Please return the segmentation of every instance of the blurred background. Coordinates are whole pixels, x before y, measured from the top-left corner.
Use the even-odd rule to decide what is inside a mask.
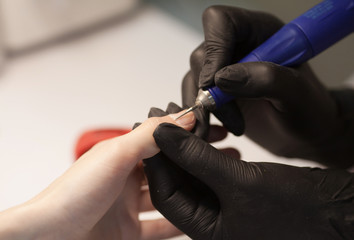
[[[86,130],[111,127],[129,129],[134,123],[145,119],[150,107],[155,106],[164,109],[171,100],[181,105],[180,88],[182,79],[189,68],[189,55],[203,40],[201,16],[204,9],[211,5],[219,4],[230,5],[269,12],[288,22],[311,7],[321,0],[221,0],[217,1],[201,0],[6,0],[0,0],[0,181],[0,211],[14,205],[24,202],[38,193],[70,166],[74,158],[74,147],[79,136]],[[353,34],[310,61],[310,63],[324,84],[330,87],[339,86],[353,75],[354,38]],[[288,163],[290,161],[273,156],[251,142],[247,138],[230,136],[221,144],[236,146],[241,152],[243,159],[255,161],[275,161]],[[300,159],[294,159],[289,164],[305,166],[314,166],[314,164]]]
[[[259,0],[197,0],[193,1],[183,0],[106,0],[102,1],[92,0],[0,0],[1,14],[0,25],[0,64],[4,64],[5,59],[20,55],[24,53],[72,38],[99,31],[104,27],[111,26],[120,22],[124,19],[138,13],[144,6],[151,5],[166,13],[197,33],[202,34],[202,28],[201,15],[205,8],[211,5],[219,4],[230,5],[269,12],[277,16],[285,22],[288,22],[314,5],[320,2],[320,0],[307,0],[291,1],[269,0],[265,1]],[[353,50],[354,36],[350,36],[334,46],[310,62],[324,83],[328,86],[338,86],[341,82],[349,77],[352,72]]]

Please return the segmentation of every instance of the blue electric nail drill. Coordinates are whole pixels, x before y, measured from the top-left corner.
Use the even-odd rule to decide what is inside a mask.
[[[296,66],[306,61],[315,56],[348,35],[354,31],[354,0],[325,0],[284,26],[267,40],[242,59],[241,58],[240,63],[245,62],[265,61],[274,63],[285,66]],[[189,112],[199,108],[203,108],[212,111],[236,97],[223,93],[218,87],[214,87],[207,90],[200,90],[194,106],[190,108],[176,119],[181,117]]]

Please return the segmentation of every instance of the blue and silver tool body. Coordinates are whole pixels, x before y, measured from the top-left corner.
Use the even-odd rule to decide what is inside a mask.
[[[284,26],[267,40],[242,59],[239,63],[246,62],[266,61],[285,66],[296,66],[310,59],[337,42],[354,31],[354,0],[325,0]],[[196,101],[196,105],[186,111],[190,112],[198,107],[202,107],[212,111],[236,97],[223,93],[217,86],[204,91],[200,91]]]

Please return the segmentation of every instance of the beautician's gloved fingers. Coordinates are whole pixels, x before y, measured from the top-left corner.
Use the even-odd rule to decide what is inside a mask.
[[[256,62],[252,63],[241,63],[228,66],[218,71],[215,78],[217,86],[226,93],[233,95],[238,99],[238,103],[242,102],[243,115],[246,120],[246,133],[250,138],[276,154],[289,157],[313,158],[314,154],[322,151],[321,146],[337,136],[340,132],[340,120],[338,116],[338,110],[334,99],[311,71],[309,67],[305,64],[295,68],[284,67],[273,63],[261,62]]]
[[[236,102],[232,101],[222,106],[218,109],[212,112],[224,125],[227,129],[235,135],[238,136],[242,135],[244,133],[245,125],[242,115],[238,106]],[[184,105],[189,106],[193,106],[197,97],[199,89],[198,86],[198,80],[195,76],[194,78],[191,70],[186,76],[183,81],[182,86],[182,91],[183,101]],[[197,119],[198,120],[195,127],[194,131],[193,131],[196,135],[205,139],[208,134],[209,130],[209,120],[210,116],[209,111],[202,109],[198,109],[194,111]],[[190,58],[193,59],[195,58],[194,52]],[[191,62],[197,62],[195,61],[191,60]],[[203,50],[197,50],[200,52]],[[192,66],[197,64],[191,64]]]
[[[156,129],[153,135],[157,145],[159,146],[161,150],[167,157],[192,175],[206,184],[216,193],[221,190],[221,182],[215,181],[215,175],[220,179],[230,177],[224,174],[232,170],[228,168],[232,167],[227,162],[231,160],[227,156],[222,154],[215,148],[198,137],[180,128],[167,123],[161,123]],[[232,162],[241,169],[239,173],[234,172],[237,178],[243,179],[245,174],[253,170],[253,165],[248,166],[244,161],[234,159]]]
[[[199,89],[198,84],[199,79],[198,81],[199,74],[194,75],[192,71],[191,71],[187,73],[187,74],[184,78],[182,84],[182,103],[184,108],[188,108],[193,106],[197,97]],[[209,129],[209,120],[210,116],[209,112],[203,109],[196,109],[194,111],[197,121],[195,127],[192,131],[194,134],[204,139],[206,139],[208,135]]]
[[[217,201],[214,195],[205,185],[183,170],[175,164],[169,161],[164,154],[160,152],[156,155],[148,159],[143,159],[145,173],[149,183],[149,188],[150,192],[159,193],[164,200],[169,198],[173,192],[179,191],[180,192],[188,192],[193,191],[195,199],[194,202],[201,202],[201,195],[204,203],[209,201],[213,202]],[[225,138],[227,134],[227,131],[219,126],[213,126],[209,141],[219,141]],[[175,212],[185,208],[184,204],[189,204],[189,202],[184,201],[183,194],[179,196],[175,196],[169,204],[169,208],[173,208]],[[170,103],[167,108],[167,112],[176,112],[182,109],[175,104]],[[165,113],[161,110],[153,109],[153,114],[163,115]],[[239,154],[236,150],[229,150],[230,154],[237,155]],[[152,194],[151,197],[154,201],[159,201],[159,198],[155,199],[153,197],[157,195]]]
[[[151,108],[150,109],[150,110],[148,114],[148,118],[153,117],[159,117],[168,115],[168,113],[158,108],[153,107]]]
[[[148,114],[148,118],[154,117],[158,117],[167,116],[165,115],[176,113],[182,111],[183,109],[176,104],[172,102],[170,102],[167,107],[166,111],[164,111],[158,108],[154,107],[150,108],[150,110]],[[136,123],[133,128],[134,129],[139,123]]]
[[[264,99],[270,102],[278,111],[290,113],[294,111],[304,112],[309,106],[314,105],[318,108],[324,100],[328,104],[321,107],[322,109],[330,108],[329,112],[333,111],[334,103],[330,96],[328,91],[324,87],[317,79],[306,64],[302,65],[297,68],[290,68],[267,62],[250,62],[231,65],[224,68],[217,72],[215,79],[216,85],[224,92],[234,96],[238,99]]]
[[[246,55],[267,39],[283,25],[281,21],[272,15],[261,12],[251,11],[239,8],[226,6],[212,6],[205,10],[203,17],[204,36],[205,36],[204,46],[205,50],[204,63],[200,74],[199,85],[200,88],[206,88],[214,85],[214,76],[217,71],[224,67],[237,62]]]
[[[176,104],[172,102],[170,102],[167,107],[166,112],[170,114],[178,113],[179,112],[183,110],[183,109]]]
[[[167,107],[166,110],[167,111],[164,111],[158,108],[152,107],[149,112],[148,117],[158,117],[165,116],[169,114],[172,114],[177,113],[182,111],[183,109],[176,104],[172,102],[170,102]]]
[[[215,80],[216,85],[225,93],[235,96],[235,98],[248,98],[257,99],[266,98],[274,104],[281,99],[284,102],[294,103],[298,101],[294,99],[294,94],[289,94],[289,91],[295,91],[302,87],[302,80],[297,75],[297,71],[293,69],[281,66],[273,63],[265,62],[252,62],[250,63],[241,63],[228,66],[223,68],[216,73]],[[288,98],[293,101],[284,101]]]
[[[208,206],[214,206],[219,204],[214,194],[207,186],[172,162],[161,152],[160,153],[148,159],[143,160],[144,164],[144,169],[149,185],[149,189],[152,202],[163,215],[167,212],[175,213],[177,214],[167,214],[169,221],[178,227],[182,226],[186,223],[184,216],[191,216],[195,214],[195,211],[207,216],[212,219],[216,219],[218,211],[215,209],[209,209]],[[206,229],[210,227],[211,222],[200,221],[199,228]],[[198,225],[199,218],[195,218],[193,222],[191,218],[188,222],[194,225]],[[200,230],[195,230],[199,234]],[[184,230],[183,226],[180,230]],[[199,235],[202,239],[203,235]]]
[[[191,55],[190,62],[191,70],[184,79],[182,84],[183,106],[193,106],[200,87],[205,89],[215,85],[214,78],[216,72],[226,66],[237,62],[243,57],[267,39],[282,26],[282,22],[273,16],[265,13],[245,10],[239,8],[223,6],[211,6],[203,13],[203,21],[205,40]],[[244,121],[235,102],[232,107],[226,108],[232,112],[226,114],[226,111],[217,111],[215,115],[228,127],[230,131],[236,135],[242,135],[244,131]],[[198,121],[195,132],[197,136],[205,138],[209,121],[209,116],[207,112],[200,112],[197,109],[196,114]]]
[[[183,204],[187,203],[184,198],[182,192],[188,192],[195,187],[199,190],[191,193],[191,197],[195,202],[200,198],[199,194],[202,193],[206,196],[213,196],[213,193],[207,190],[206,186],[202,184],[196,179],[188,173],[182,170],[179,166],[172,162],[168,160],[164,154],[160,152],[160,153],[151,158],[144,160],[144,170],[149,182],[149,188],[152,200],[154,203],[160,202],[167,205],[166,208],[172,208],[176,211],[183,210]],[[153,198],[158,194],[159,198]]]
[[[181,182],[175,183],[177,184],[173,184],[173,178],[177,178],[181,179],[184,184],[192,182],[191,176],[183,171],[176,165],[168,161],[166,161],[166,157],[162,153],[158,153],[158,154],[150,158],[143,160],[144,166],[144,170],[147,176],[151,181],[162,176],[164,177],[166,181],[165,183],[170,182],[171,191],[177,186],[181,186]],[[163,116],[171,113],[175,113],[183,110],[176,104],[172,102],[168,104],[166,111],[156,108],[151,108],[149,113],[149,117]],[[150,191],[159,191],[154,184]],[[214,138],[218,141],[222,136]],[[159,173],[151,174],[156,171]]]
[[[220,70],[215,77],[217,86],[226,93],[233,95],[239,99],[264,99],[270,102],[277,111],[295,115],[298,119],[300,114],[305,115],[303,120],[313,121],[307,116],[320,108],[326,114],[332,115],[335,110],[335,104],[329,93],[312,74],[304,75],[296,69],[285,67],[273,63],[263,62],[253,62],[251,63],[244,63],[231,65]],[[325,116],[311,116],[315,119],[322,118]],[[309,69],[304,64],[301,69]]]
[[[223,105],[217,109],[213,111],[214,116],[217,118],[222,122],[224,127],[226,128],[232,133],[237,136],[241,136],[244,133],[245,129],[245,124],[242,113],[241,112],[236,102],[234,100]]]
[[[164,150],[152,159],[145,160],[149,163],[144,169],[148,179],[151,197],[155,208],[178,228],[184,232],[193,239],[228,239],[220,234],[219,229],[223,224],[223,220],[220,216],[220,205],[222,204],[215,193],[215,189],[220,189],[224,187],[222,183],[207,185],[202,182],[204,180],[211,181],[217,177],[225,175],[214,166],[206,166],[211,162],[206,159],[201,159],[205,156],[209,156],[209,152],[210,148],[203,142],[193,141],[199,138],[193,135],[184,133],[175,129],[169,125],[160,125],[154,133],[155,140]],[[196,173],[193,169],[194,163],[190,162],[187,172],[173,161],[169,161],[173,151],[176,158],[185,158],[180,161],[196,160],[198,165],[196,168],[200,169],[206,169],[205,173],[200,176],[202,181],[197,180],[191,173]],[[173,141],[171,136],[177,133],[176,137],[177,145],[172,144]],[[180,149],[180,143],[186,139],[183,149]],[[167,146],[163,143],[166,138],[168,143],[173,145]],[[210,171],[216,174],[212,176]],[[164,154],[166,150],[168,157]],[[178,149],[171,149],[178,146]],[[199,178],[199,173],[195,175]],[[214,170],[219,172],[215,173]]]
[[[169,220],[193,239],[274,239],[274,237],[282,239],[304,239],[304,237],[314,239],[353,239],[354,235],[353,227],[354,221],[354,176],[346,171],[303,168],[271,163],[250,163],[232,158],[222,153],[196,136],[176,126],[164,122],[154,131],[154,138],[161,151],[166,157],[165,162],[175,164],[199,181],[198,185],[194,185],[194,181],[186,186],[183,182],[183,172],[171,177],[168,172],[155,171],[152,167],[148,176],[150,188],[154,190],[151,194],[154,206]],[[202,194],[198,190],[200,186],[204,186]],[[207,197],[206,193],[214,193]]]

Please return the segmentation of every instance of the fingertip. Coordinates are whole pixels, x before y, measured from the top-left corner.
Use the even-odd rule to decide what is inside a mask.
[[[187,130],[192,130],[196,122],[196,118],[193,112],[190,112],[185,115],[181,117],[180,116],[187,110],[184,110],[180,112],[175,114],[170,114],[169,117],[179,126]]]
[[[131,152],[141,159],[148,158],[156,154],[159,150],[154,139],[153,134],[160,124],[164,123],[168,123],[176,126],[181,127],[189,131],[194,127],[196,121],[195,117],[193,113],[189,113],[184,116],[176,121],[173,117],[175,115],[169,115],[161,117],[153,117],[149,118],[136,128],[128,134],[125,138],[125,144],[130,145],[135,147],[131,147]],[[182,113],[180,111],[177,115]]]

